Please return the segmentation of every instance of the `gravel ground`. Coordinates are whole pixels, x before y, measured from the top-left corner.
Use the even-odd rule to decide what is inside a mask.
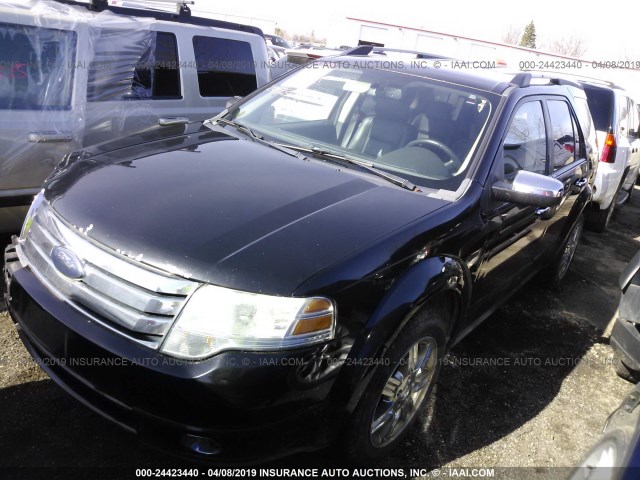
[[[434,469],[451,476],[456,468],[497,468],[494,478],[563,478],[599,436],[606,419],[633,386],[615,376],[608,336],[618,301],[617,277],[640,246],[640,191],[634,198],[614,216],[610,231],[605,235],[586,232],[562,289],[555,294],[530,283],[454,349],[443,368],[432,402],[433,413],[413,431],[407,442],[377,468],[403,468],[407,477],[418,477]],[[0,476],[68,478],[74,473],[84,475],[90,470],[64,470],[68,467],[100,468],[102,477],[134,476],[134,468],[147,467],[190,466],[151,449],[65,395],[30,359],[5,312],[0,314]],[[293,456],[274,464],[279,468],[317,467],[328,468],[337,463],[329,452]],[[411,468],[423,470],[412,475]],[[121,468],[116,473],[106,467]]]

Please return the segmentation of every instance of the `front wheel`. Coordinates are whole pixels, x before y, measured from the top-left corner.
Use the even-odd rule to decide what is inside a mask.
[[[441,308],[428,307],[424,309],[414,316],[398,335],[380,361],[376,371],[351,418],[345,434],[343,452],[351,463],[359,463],[378,460],[388,454],[399,444],[420,415],[422,409],[432,390],[439,371],[445,345],[446,318]]]

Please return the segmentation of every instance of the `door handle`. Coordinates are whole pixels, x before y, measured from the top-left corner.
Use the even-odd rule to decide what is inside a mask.
[[[189,123],[189,119],[185,117],[161,117],[163,118],[159,118],[158,123],[161,126],[167,126],[184,125]]]
[[[576,187],[581,188],[587,185],[588,182],[586,178],[582,178],[578,180],[574,183],[575,188]]]
[[[71,133],[45,132],[31,132],[28,136],[28,141],[31,143],[49,143],[66,142],[70,142],[74,139]]]
[[[552,208],[548,207],[544,207],[546,208],[539,208],[534,211],[534,213],[535,215],[540,216],[544,215],[550,212]]]

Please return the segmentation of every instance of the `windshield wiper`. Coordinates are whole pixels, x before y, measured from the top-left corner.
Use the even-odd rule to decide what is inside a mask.
[[[212,124],[214,122],[218,124],[226,125],[234,127],[237,130],[254,139],[263,140],[264,138],[245,125],[237,122],[222,118],[218,118],[214,120],[213,119]]]
[[[232,127],[256,141],[291,156],[299,158],[298,152],[295,149],[287,148],[287,146],[280,146],[279,144],[265,140],[263,136],[257,133],[247,126],[243,124],[223,118],[218,118],[211,120],[207,120],[207,122],[230,126]]]
[[[374,164],[346,156],[343,154],[313,146],[311,147],[305,147],[274,142],[267,141],[260,135],[247,126],[243,124],[223,118],[218,118],[210,121],[218,124],[231,126],[242,133],[257,141],[289,155],[298,157],[298,152],[306,153],[336,160],[355,165],[360,167],[371,173],[407,190],[421,192],[420,188],[408,180],[398,176],[383,171],[377,168]]]
[[[358,166],[375,175],[385,179],[394,184],[410,191],[421,192],[420,188],[408,180],[396,175],[385,172],[379,169],[372,163],[356,159],[337,152],[317,147],[304,147],[286,144],[276,143],[279,146],[322,157],[329,158]]]

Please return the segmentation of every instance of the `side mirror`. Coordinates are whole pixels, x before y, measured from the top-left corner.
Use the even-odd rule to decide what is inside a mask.
[[[632,129],[629,129],[627,133],[627,136],[634,139],[638,138],[638,132]]]
[[[523,170],[519,170],[511,184],[503,181],[498,182],[492,186],[492,191],[493,197],[497,200],[538,207],[551,207],[559,205],[562,201],[564,190],[564,184],[559,180],[543,175]]]
[[[228,109],[240,100],[243,98],[239,96],[234,96],[232,97],[231,97],[226,101],[225,108]]]

